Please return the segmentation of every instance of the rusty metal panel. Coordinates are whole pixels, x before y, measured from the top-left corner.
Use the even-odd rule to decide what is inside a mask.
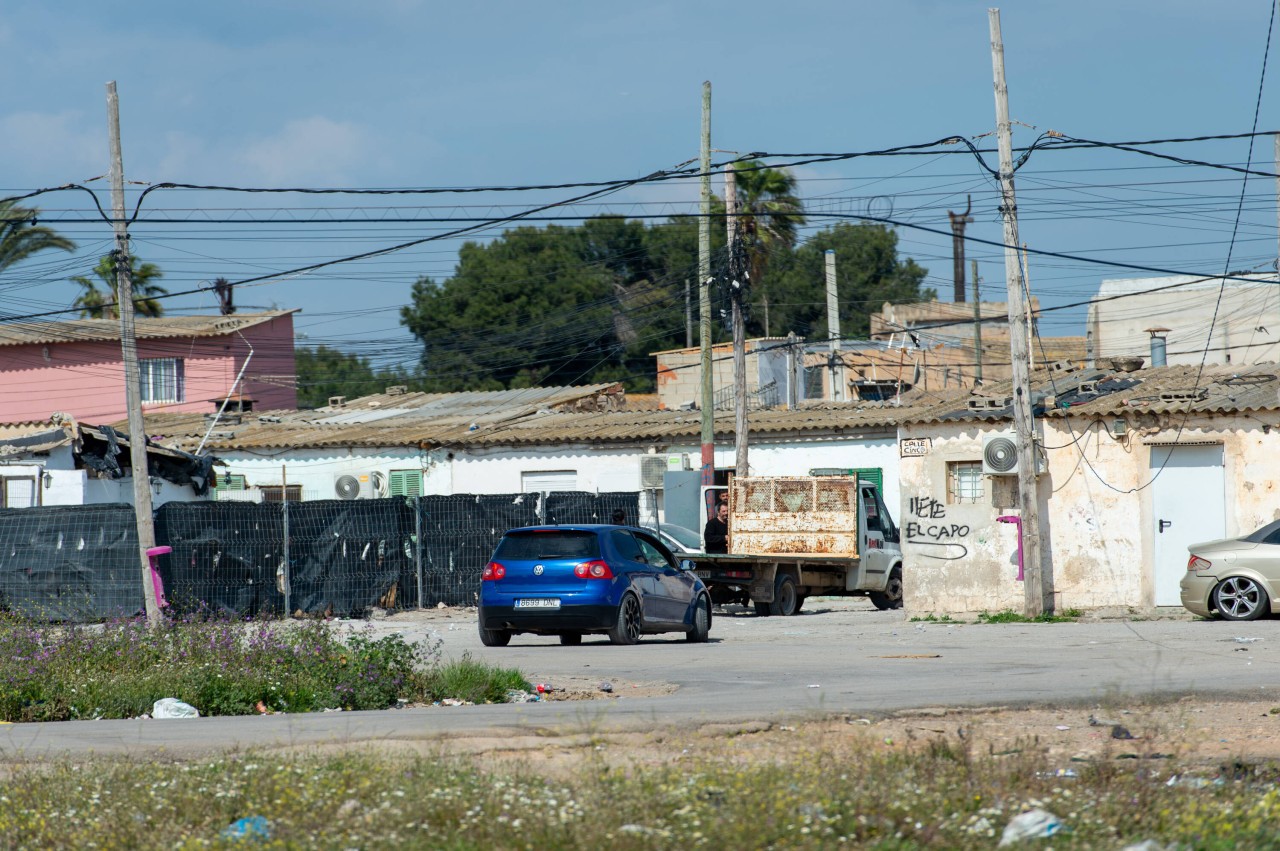
[[[857,481],[847,477],[742,477],[734,480],[730,494],[729,553],[756,554],[822,555],[852,558],[858,555]]]

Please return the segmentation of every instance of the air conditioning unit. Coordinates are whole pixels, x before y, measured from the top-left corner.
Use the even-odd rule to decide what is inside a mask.
[[[1018,446],[1016,436],[1012,433],[998,433],[984,436],[982,458],[982,472],[986,475],[1001,476],[1018,474]]]
[[[372,489],[369,483],[369,472],[362,475],[354,476],[348,473],[338,476],[334,476],[333,485],[333,493],[340,499],[369,499],[372,495]]]
[[[641,489],[662,489],[664,485],[664,475],[668,468],[667,456],[649,455],[641,458]]]
[[[982,470],[983,474],[993,476],[1014,476],[1019,474],[1018,441],[1016,434],[1010,432],[985,435],[983,441]],[[1033,443],[1033,453],[1036,468],[1035,473],[1038,477],[1047,471],[1047,461],[1042,447]]]

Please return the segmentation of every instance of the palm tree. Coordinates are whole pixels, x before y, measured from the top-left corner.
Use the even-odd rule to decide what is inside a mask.
[[[39,209],[18,207],[14,201],[0,201],[0,273],[41,251],[52,249],[72,251],[77,247],[74,242],[58,234],[50,227],[37,224]]]
[[[737,228],[747,259],[751,285],[759,289],[764,315],[763,329],[766,337],[769,333],[768,321],[769,305],[765,273],[772,252],[792,248],[797,241],[798,229],[805,221],[802,204],[796,194],[796,180],[788,171],[763,167],[759,161],[746,161],[735,165],[736,175],[738,214]]]
[[[70,279],[85,290],[71,306],[81,309],[81,318],[117,319],[117,287],[115,254],[107,254],[100,259],[92,271],[98,281],[85,276],[74,276]],[[167,290],[151,282],[162,277],[163,273],[154,263],[137,263],[137,258],[131,255],[129,260],[132,271],[132,287],[136,314],[145,317],[160,317],[165,310],[156,298],[167,294]],[[105,289],[98,289],[99,282],[105,285]]]

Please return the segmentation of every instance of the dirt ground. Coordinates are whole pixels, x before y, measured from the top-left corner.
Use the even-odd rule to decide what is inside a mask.
[[[564,735],[549,733],[452,739],[445,750],[477,757],[483,762],[497,764],[514,761],[552,773],[570,770],[588,752],[618,764],[660,764],[694,752],[724,753],[727,747],[738,758],[768,760],[806,750],[838,750],[842,745],[893,749],[923,747],[934,741],[967,742],[974,754],[1000,756],[1041,752],[1058,771],[1069,774],[1083,763],[1101,760],[1175,760],[1181,765],[1211,769],[1236,762],[1253,764],[1280,759],[1280,706],[1268,702],[1212,701],[1190,698],[1175,702],[1035,708],[992,707],[979,709],[929,708],[875,717],[846,716],[802,722],[782,723],[763,721],[666,728],[643,733],[586,732]],[[674,692],[673,686],[660,683],[611,683],[614,692],[602,695],[597,681],[560,682],[546,700],[611,700],[621,695],[650,696]],[[422,750],[439,750],[438,743]]]

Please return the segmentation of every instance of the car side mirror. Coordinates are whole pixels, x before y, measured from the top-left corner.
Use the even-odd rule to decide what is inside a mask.
[[[680,568],[686,571],[690,571],[696,569],[696,562],[690,559],[680,559]]]

